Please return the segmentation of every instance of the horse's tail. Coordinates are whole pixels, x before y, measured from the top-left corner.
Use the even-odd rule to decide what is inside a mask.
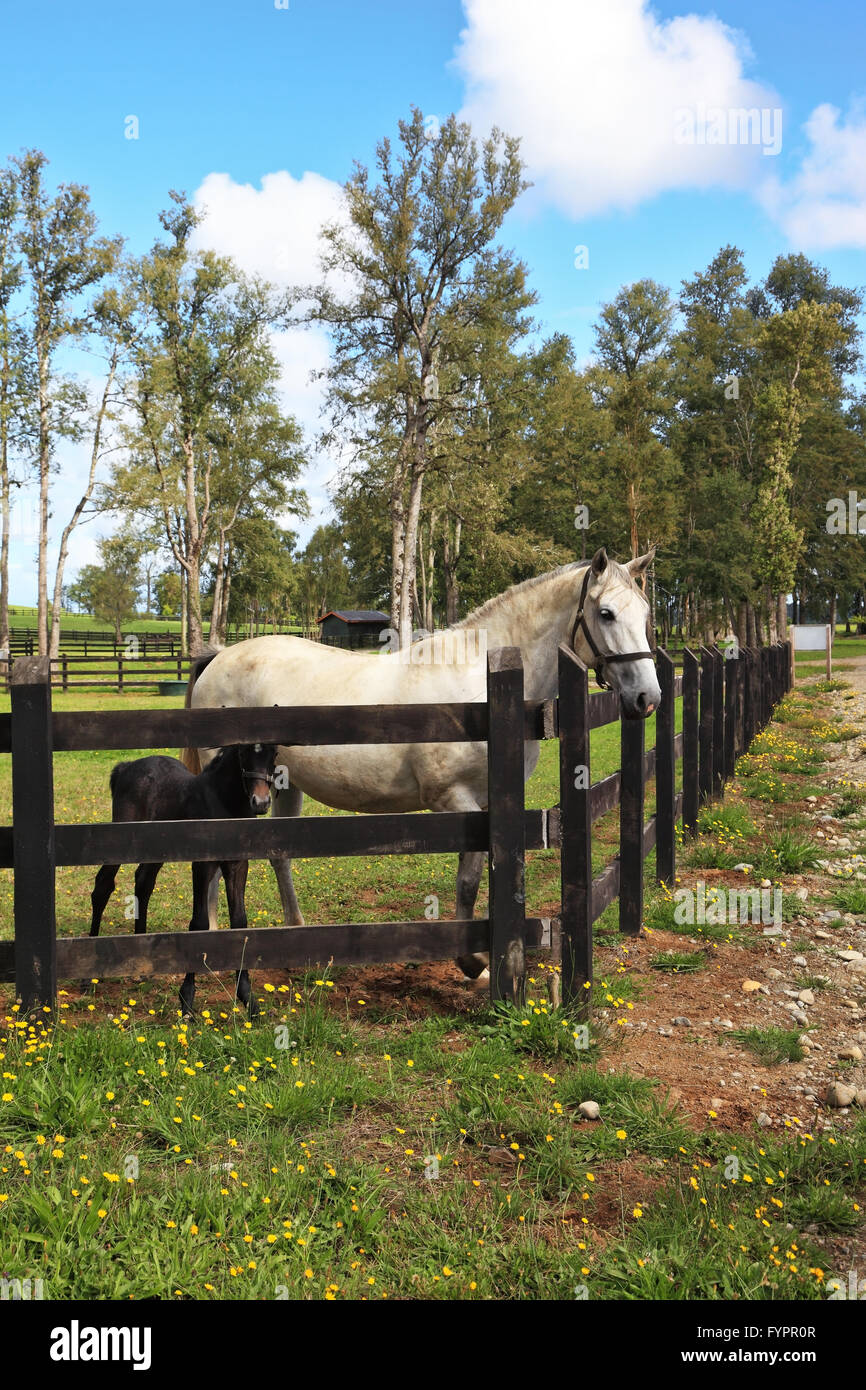
[[[195,684],[203,671],[218,654],[219,648],[208,648],[201,655],[196,657],[191,661],[190,674],[185,695],[184,705],[187,709],[191,708],[192,696]],[[198,748],[185,748],[180,751],[180,758],[186,768],[196,775],[201,772],[202,766]]]

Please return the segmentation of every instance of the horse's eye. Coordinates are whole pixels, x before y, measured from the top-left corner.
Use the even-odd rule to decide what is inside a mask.
[[[612,621],[615,616],[611,610],[604,608],[599,611],[599,615],[602,620],[608,621]]]

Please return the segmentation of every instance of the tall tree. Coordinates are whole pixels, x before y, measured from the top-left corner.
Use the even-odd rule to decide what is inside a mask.
[[[608,464],[619,472],[625,485],[625,501],[629,529],[628,540],[633,557],[673,535],[679,504],[679,463],[661,438],[664,425],[672,407],[668,384],[670,368],[666,353],[674,310],[667,289],[648,279],[624,288],[603,310],[595,330],[598,365],[592,376],[595,397],[610,413],[614,436],[606,451]]]
[[[82,337],[90,329],[90,310],[83,296],[114,268],[120,249],[120,240],[97,236],[97,220],[91,208],[87,190],[78,184],[61,185],[53,195],[46,189],[44,171],[48,161],[42,152],[31,150],[12,162],[16,168],[20,213],[19,243],[24,267],[24,285],[29,301],[29,331],[35,362],[38,394],[37,459],[39,494],[39,518],[37,592],[37,629],[40,654],[48,654],[48,555],[51,476],[57,440],[61,433],[75,434],[75,400],[70,412],[68,395],[55,379],[56,356],[60,347]]]
[[[325,228],[324,272],[352,286],[348,295],[334,290],[332,278],[315,289],[311,319],[330,326],[334,356],[326,374],[332,435],[340,436],[356,460],[376,441],[388,440],[391,463],[388,503],[391,524],[392,624],[406,643],[411,634],[421,508],[435,430],[449,413],[465,407],[465,377],[476,377],[479,341],[493,329],[518,337],[529,328],[524,313],[533,301],[522,262],[493,244],[504,218],[525,187],[517,141],[495,130],[480,150],[468,126],[452,116],[432,131],[417,108],[409,121],[399,122],[399,153],[386,138],[377,147],[377,181],[359,164],[344,188],[348,224]]]
[[[221,465],[215,430],[218,410],[237,413],[241,403],[257,396],[276,368],[268,337],[271,328],[283,322],[284,305],[264,282],[244,276],[228,259],[191,249],[191,236],[202,217],[181,193],[171,193],[174,206],[161,214],[160,221],[168,237],[132,267],[128,286],[136,301],[140,327],[133,360],[134,374],[127,396],[136,422],[130,441],[134,461],[150,470],[150,502],[155,494],[170,548],[184,578],[189,650],[195,655],[203,650],[202,575],[213,525],[212,492]],[[147,503],[142,477],[138,501]]]

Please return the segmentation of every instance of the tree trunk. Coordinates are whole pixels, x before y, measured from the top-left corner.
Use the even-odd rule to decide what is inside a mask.
[[[749,645],[748,636],[748,602],[742,599],[738,602],[736,629],[737,640],[740,647],[745,647]]]
[[[212,647],[218,640],[219,631],[222,609],[222,598],[224,583],[225,544],[225,533],[224,528],[220,526],[212,608],[209,631],[209,643]]]
[[[411,644],[412,622],[412,600],[416,579],[418,529],[423,492],[424,470],[423,463],[424,453],[423,430],[416,434],[416,456],[410,477],[409,496],[405,519],[402,580],[400,591],[399,619],[400,649]]]
[[[183,656],[189,656],[188,637],[187,583],[186,578],[186,571],[182,566],[180,571],[181,583],[181,600],[180,604],[181,614],[181,652]]]
[[[38,373],[39,377],[39,527],[37,573],[37,625],[38,655],[48,655],[47,547],[48,543],[48,519],[50,468],[50,445],[48,411],[48,365],[41,342],[37,347],[39,355]]]
[[[461,547],[462,525],[462,517],[457,516],[454,521],[453,543],[447,519],[443,539],[443,571],[445,582],[446,612],[446,626],[450,627],[459,621],[459,585],[456,573]]]
[[[787,598],[785,593],[778,593],[776,600],[776,619],[777,641],[782,642],[787,641]],[[835,594],[834,596],[834,606],[835,604]]]
[[[10,640],[9,621],[9,561],[11,518],[11,506],[7,443],[4,418],[2,424],[3,432],[2,445],[0,445],[0,514],[2,514],[2,538],[0,538],[0,650],[8,653]]]

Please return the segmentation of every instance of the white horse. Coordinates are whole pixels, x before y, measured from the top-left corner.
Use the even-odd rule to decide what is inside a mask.
[[[625,717],[646,718],[657,706],[661,697],[650,645],[648,603],[633,577],[646,571],[655,551],[621,566],[600,549],[589,564],[570,564],[515,586],[481,606],[453,628],[435,634],[396,654],[352,653],[296,637],[275,635],[246,640],[220,651],[191,676],[186,702],[189,707],[387,704],[482,702],[486,700],[486,651],[505,646],[519,646],[523,658],[526,701],[545,701],[557,694],[558,644],[568,640],[584,663],[604,671],[604,680],[618,691]],[[275,795],[274,815],[300,815],[304,792],[330,807],[368,813],[484,810],[487,806],[487,760],[485,743],[418,743],[410,744],[279,747],[277,762],[286,766],[290,785]],[[471,919],[486,855],[479,851],[459,855],[456,919]],[[303,925],[288,858],[272,859],[287,925]],[[476,979],[487,964],[485,956],[470,956],[457,959],[466,977]],[[185,750],[184,760],[194,772],[211,760],[216,749]],[[525,778],[532,774],[539,756],[538,743],[525,743]]]

